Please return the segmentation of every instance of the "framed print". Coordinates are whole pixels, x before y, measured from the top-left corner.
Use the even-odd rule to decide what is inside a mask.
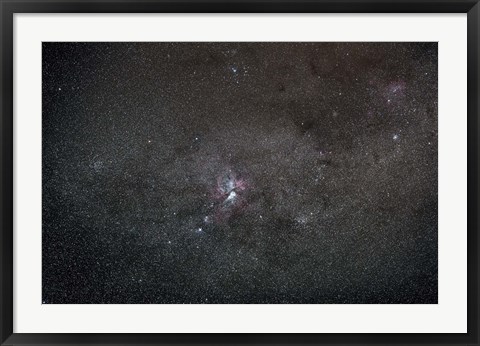
[[[478,139],[478,1],[394,2],[383,1],[293,2],[97,1],[75,2],[61,1],[2,1],[2,122],[1,345],[148,344],[423,344],[478,345],[477,143]]]

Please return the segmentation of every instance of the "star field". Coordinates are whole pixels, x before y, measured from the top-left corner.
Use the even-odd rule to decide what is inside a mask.
[[[81,303],[303,303],[334,304],[377,303],[437,303],[437,91],[437,43],[43,43],[43,77],[42,152],[43,162],[42,299],[44,304]]]

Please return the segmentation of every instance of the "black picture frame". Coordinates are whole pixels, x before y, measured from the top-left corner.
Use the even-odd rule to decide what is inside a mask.
[[[205,344],[245,345],[262,344],[359,344],[418,344],[478,345],[479,309],[479,275],[478,198],[479,186],[478,181],[479,99],[479,28],[480,6],[478,0],[301,0],[250,0],[244,1],[208,0],[166,0],[118,0],[82,1],[52,0],[28,1],[0,0],[1,22],[1,131],[0,180],[1,201],[0,216],[1,224],[0,241],[1,309],[0,340],[2,345],[161,345],[180,344],[184,345]],[[14,200],[13,189],[14,172],[13,167],[13,34],[13,14],[18,13],[343,13],[468,13],[468,149],[468,331],[464,334],[443,333],[413,334],[409,333],[397,334],[227,334],[38,334],[13,333],[13,204]]]

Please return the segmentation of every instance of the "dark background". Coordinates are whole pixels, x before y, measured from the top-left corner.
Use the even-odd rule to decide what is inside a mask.
[[[437,43],[43,43],[43,303],[437,303]]]

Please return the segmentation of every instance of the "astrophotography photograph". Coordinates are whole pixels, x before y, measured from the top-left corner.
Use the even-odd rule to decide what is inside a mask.
[[[438,304],[438,44],[434,42],[42,42],[42,304]]]

